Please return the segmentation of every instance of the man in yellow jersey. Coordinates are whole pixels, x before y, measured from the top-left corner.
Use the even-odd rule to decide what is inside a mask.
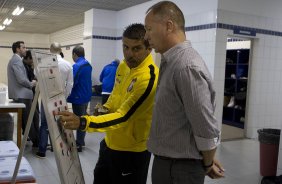
[[[108,113],[104,115],[94,116],[86,116],[79,117],[69,112],[61,112],[57,115],[62,115],[61,120],[62,125],[68,129],[78,129],[90,132],[106,132],[105,139],[100,144],[99,158],[94,171],[94,184],[126,183],[131,184],[146,184],[148,169],[151,154],[147,150],[146,144],[150,127],[151,125],[153,104],[159,70],[153,60],[148,42],[144,40],[145,32],[144,24],[132,24],[125,29],[122,40],[123,46],[124,60],[118,67],[116,75],[114,88],[107,102],[103,107],[98,109]]]

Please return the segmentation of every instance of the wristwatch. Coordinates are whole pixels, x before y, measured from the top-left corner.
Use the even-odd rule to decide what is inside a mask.
[[[81,130],[85,130],[87,122],[86,118],[84,117],[80,117],[80,124],[79,129]]]

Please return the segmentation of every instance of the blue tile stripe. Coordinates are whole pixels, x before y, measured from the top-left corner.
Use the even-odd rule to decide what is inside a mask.
[[[223,29],[232,30],[237,29],[249,31],[254,31],[258,34],[262,34],[276,36],[282,36],[282,32],[270,30],[255,28],[248,27],[235,25],[220,23],[209,23],[211,24],[206,24],[193,26],[185,27],[185,30],[186,32],[191,31],[196,31],[201,30],[212,29],[216,28]],[[84,37],[84,40],[91,39],[91,38],[94,39],[113,40],[120,40],[123,38],[121,37],[104,36],[98,35],[92,35],[92,37],[90,36]]]
[[[83,43],[76,43],[78,44],[73,44],[61,46],[62,48],[75,46],[79,45],[83,45]],[[37,49],[48,50],[51,48],[46,48],[32,47],[27,47],[27,49]],[[12,46],[0,46],[0,48],[12,48]]]
[[[204,30],[209,29],[215,29],[215,28],[231,30],[237,29],[256,32],[256,34],[262,34],[266,35],[277,36],[282,37],[282,32],[264,29],[255,28],[242,26],[234,25],[230,24],[218,23],[209,23],[211,24],[206,24],[193,26],[185,27],[185,31],[187,32],[192,31]],[[113,36],[91,35],[93,36],[89,36],[82,38],[85,40],[92,39],[111,40],[115,41],[120,40],[122,40],[122,36],[115,37]],[[78,45],[82,45],[84,43],[79,43],[77,44],[67,45],[61,47],[69,47]],[[43,49],[47,50],[50,48],[38,48],[28,47],[28,49]],[[0,48],[11,48],[11,46],[0,46]]]
[[[200,30],[211,29],[216,28],[216,23],[213,23],[209,24],[199,25],[195,26],[185,27],[185,31],[193,31]]]
[[[51,48],[46,48],[32,47],[27,47],[27,49],[37,49],[48,50]],[[12,46],[0,46],[0,48],[12,48]]]
[[[282,36],[282,32],[270,30],[263,29],[257,28],[246,27],[242,26],[234,25],[229,24],[217,23],[217,28],[227,29],[230,30],[234,30],[236,28],[243,30],[251,31],[255,31],[258,34],[262,34],[276,36]]]
[[[93,38],[91,39],[96,39],[111,40],[120,40],[123,38],[121,37],[117,37],[109,36],[95,35],[91,35],[93,36],[89,36],[82,38],[85,40]]]

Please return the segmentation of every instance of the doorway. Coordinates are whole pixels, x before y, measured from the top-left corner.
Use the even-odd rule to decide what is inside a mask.
[[[251,38],[229,37],[228,36],[226,46],[225,72],[224,85],[224,95],[222,122],[222,140],[229,140],[240,139],[245,137],[245,133],[244,129],[246,124],[246,119],[247,99],[249,68],[250,64],[251,46]]]

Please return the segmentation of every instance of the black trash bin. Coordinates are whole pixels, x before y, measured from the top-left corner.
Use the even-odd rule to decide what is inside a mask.
[[[11,114],[7,113],[0,113],[0,141],[9,140],[13,140],[14,123],[13,116]]]
[[[280,129],[259,129],[258,132],[258,136],[260,144],[260,172],[261,176],[276,176],[277,169],[278,155],[279,149],[280,133]]]

